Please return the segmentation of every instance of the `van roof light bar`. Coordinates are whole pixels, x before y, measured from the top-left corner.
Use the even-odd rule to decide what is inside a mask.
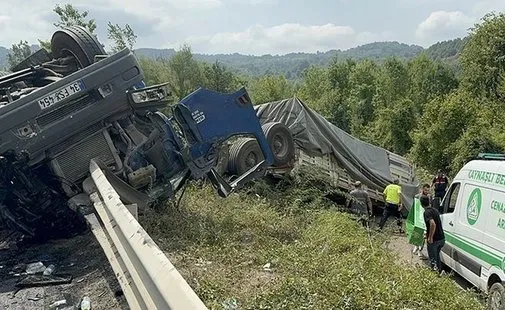
[[[505,160],[505,154],[495,153],[479,153],[477,157],[478,159],[493,160]]]

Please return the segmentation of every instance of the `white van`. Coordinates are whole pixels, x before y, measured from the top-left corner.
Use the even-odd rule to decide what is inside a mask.
[[[453,180],[440,206],[442,223],[446,241],[441,253],[441,261],[484,292],[489,293],[488,303],[489,309],[504,309],[505,293],[503,281],[505,280],[505,155],[493,154],[479,154],[479,159],[468,162],[458,173]]]

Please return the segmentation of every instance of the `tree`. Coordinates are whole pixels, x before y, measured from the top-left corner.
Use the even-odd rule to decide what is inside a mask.
[[[9,66],[11,69],[17,65],[25,59],[31,55],[31,49],[27,41],[20,41],[20,43],[18,44],[13,44],[11,48],[7,57],[8,62]]]
[[[363,137],[364,132],[366,129],[365,127],[374,120],[375,112],[373,103],[373,99],[376,93],[377,81],[377,64],[370,60],[365,60],[358,63],[354,68],[349,77],[349,81],[351,89],[350,92],[349,101],[351,125],[351,133],[359,137]]]
[[[249,87],[253,104],[261,104],[286,99],[293,96],[293,93],[289,84],[285,77],[281,75],[267,75],[262,77],[252,80]]]
[[[156,60],[141,56],[139,60],[140,65],[144,73],[146,85],[153,85],[165,83],[169,80],[170,73],[170,69],[167,62],[162,60]]]
[[[410,131],[413,130],[416,125],[415,119],[412,117],[414,108],[413,102],[409,98],[404,98],[394,102],[390,102],[387,106],[381,107],[377,110],[375,118],[370,131],[365,139],[388,150],[404,156],[409,151],[412,145],[412,139],[410,136]]]
[[[410,98],[414,103],[416,115],[420,115],[428,102],[440,96],[445,96],[458,87],[458,82],[453,71],[439,61],[435,62],[429,58],[426,53],[423,53],[409,62],[408,67],[409,75],[411,83],[410,92]]]
[[[124,28],[123,28],[117,24],[114,25],[110,22],[108,22],[108,38],[114,42],[114,46],[112,48],[113,53],[118,52],[126,48],[132,50],[136,42],[137,36],[132,29],[127,23]]]
[[[76,26],[81,26],[87,28],[93,34],[96,28],[96,23],[94,19],[89,19],[88,15],[88,11],[81,12],[70,4],[65,4],[62,8],[58,3],[53,10],[59,17],[59,21],[53,24],[55,26],[59,28],[63,27]],[[43,48],[49,51],[51,50],[51,45],[50,41],[46,40],[39,40],[39,45]]]
[[[331,67],[328,69],[312,66],[303,73],[304,82],[297,94],[306,104],[324,117],[333,124],[348,132],[349,130],[349,109],[347,103],[347,98],[344,98],[347,91],[347,86],[348,72],[343,72],[346,70],[336,71],[340,68],[338,64],[333,64],[339,68]],[[330,74],[333,74],[333,86],[339,84],[340,88],[333,88],[331,83]],[[337,76],[339,72],[346,76]],[[341,83],[337,82],[336,79],[340,79]]]
[[[456,154],[451,148],[451,145],[460,139],[471,124],[475,124],[478,119],[480,104],[469,92],[463,90],[459,90],[450,94],[446,97],[439,97],[431,101],[427,104],[424,112],[419,122],[419,125],[412,135],[414,143],[411,152],[412,156],[416,163],[429,170],[434,171],[438,169],[446,169],[447,171],[451,168],[451,164]]]
[[[205,87],[212,90],[220,92],[230,92],[235,90],[243,83],[229,70],[221,63],[217,61],[211,65],[205,64],[207,63],[202,63],[203,69],[203,73],[205,81]]]
[[[385,61],[379,68],[377,84],[377,93],[374,99],[374,104],[376,108],[386,108],[402,98],[406,97],[410,88],[410,80],[408,70],[405,63],[394,57],[392,57],[385,60]]]
[[[193,57],[191,49],[189,45],[183,45],[176,53],[166,64],[168,67],[170,73],[168,77],[168,81],[174,93],[179,100],[187,95],[203,84],[203,76],[200,65]]]
[[[505,94],[500,89],[500,85],[504,83],[505,65],[504,67],[505,55],[505,13],[488,13],[481,19],[481,23],[472,28],[467,42],[461,54],[462,76],[462,86],[476,96],[483,96],[490,99],[505,99]]]
[[[303,101],[320,113],[321,113],[321,107],[318,106],[318,103],[325,93],[329,92],[331,88],[329,77],[327,69],[319,67],[311,66],[303,72],[303,83],[297,94]]]
[[[60,21],[53,24],[57,27],[81,26],[86,28],[92,33],[94,33],[96,26],[95,20],[91,19],[87,20],[88,16],[88,11],[81,12],[70,4],[65,4],[62,8],[59,4],[52,10],[60,17]]]
[[[42,40],[38,39],[38,40],[40,47],[48,51],[51,51],[51,42],[46,40]]]

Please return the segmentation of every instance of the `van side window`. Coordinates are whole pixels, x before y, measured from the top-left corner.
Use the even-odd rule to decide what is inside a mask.
[[[460,187],[460,183],[454,183],[451,187],[443,202],[444,208],[444,213],[453,213],[456,207],[457,198],[459,193]]]

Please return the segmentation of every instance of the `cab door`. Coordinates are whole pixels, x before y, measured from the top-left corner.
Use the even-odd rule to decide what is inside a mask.
[[[444,232],[446,241],[444,246],[441,251],[441,259],[443,263],[452,269],[454,269],[455,265],[454,263],[455,243],[454,234],[455,236],[455,221],[457,216],[457,212],[460,208],[460,199],[457,198],[460,196],[461,183],[458,181],[454,181],[451,185],[444,198],[439,209],[441,212],[441,219],[442,225]]]

